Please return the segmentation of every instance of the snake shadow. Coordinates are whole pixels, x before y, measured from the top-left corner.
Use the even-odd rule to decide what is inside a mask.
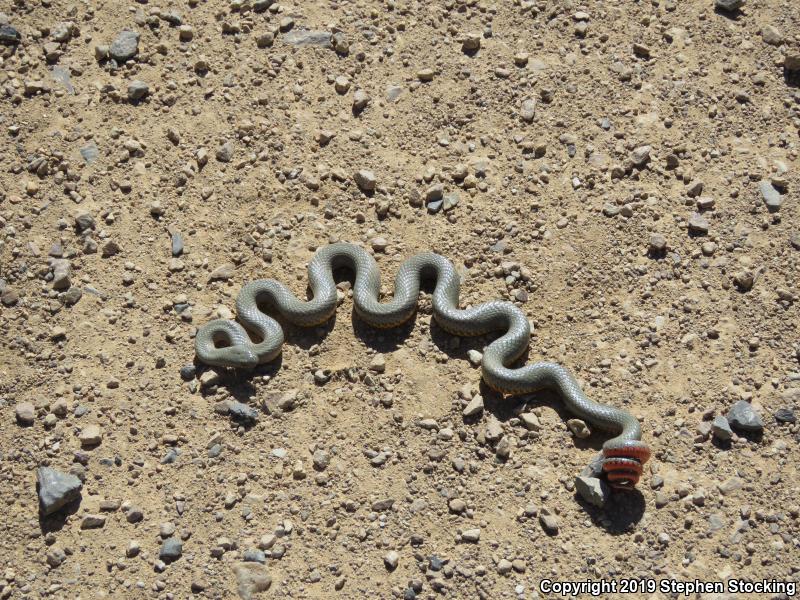
[[[646,505],[645,498],[639,490],[635,488],[627,491],[612,491],[611,495],[605,506],[601,508],[587,502],[577,492],[573,495],[575,500],[591,518],[593,524],[601,528],[611,535],[617,535],[630,534],[631,530],[644,516]]]

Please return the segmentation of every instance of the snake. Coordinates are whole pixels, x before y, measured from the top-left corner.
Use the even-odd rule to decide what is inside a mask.
[[[481,376],[489,387],[504,396],[528,394],[545,389],[557,392],[569,412],[600,429],[617,435],[603,443],[599,464],[602,474],[613,489],[631,489],[637,484],[651,450],[641,439],[642,433],[639,421],[627,411],[590,400],[583,392],[577,380],[567,368],[555,362],[536,362],[520,366],[514,365],[529,347],[531,326],[524,312],[512,302],[497,300],[459,309],[460,277],[453,263],[441,255],[431,252],[420,253],[405,260],[397,271],[391,300],[380,302],[381,279],[379,267],[374,257],[359,245],[341,242],[319,247],[308,265],[308,285],[312,293],[310,300],[299,300],[288,287],[273,279],[260,279],[244,284],[236,299],[237,320],[213,319],[196,329],[195,350],[198,359],[207,365],[246,370],[273,361],[280,355],[285,339],[283,328],[266,310],[299,327],[321,326],[334,316],[338,303],[334,271],[341,268],[350,269],[355,275],[352,291],[354,313],[371,327],[389,329],[405,324],[416,312],[422,281],[436,280],[431,299],[433,320],[445,331],[453,335],[471,337],[502,332],[482,350]]]

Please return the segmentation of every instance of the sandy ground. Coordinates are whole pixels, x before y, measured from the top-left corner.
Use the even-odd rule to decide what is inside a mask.
[[[800,582],[798,472],[800,220],[798,163],[800,14],[791,0],[749,0],[738,12],[715,11],[713,0],[588,2],[378,1],[273,4],[252,0],[105,2],[0,0],[0,413],[1,598],[557,598],[539,589],[541,582],[634,578]],[[484,386],[468,355],[492,338],[454,339],[432,323],[427,293],[412,324],[397,330],[375,331],[352,317],[352,298],[346,296],[334,322],[309,331],[289,327],[282,359],[248,373],[193,369],[195,329],[213,317],[231,317],[240,286],[256,278],[277,278],[302,295],[314,249],[339,239],[359,244],[376,254],[387,295],[399,263],[416,252],[433,250],[451,258],[462,274],[463,304],[503,298],[520,305],[535,326],[529,357],[558,361],[576,373],[590,397],[635,413],[654,454],[635,493],[615,494],[602,509],[577,498],[574,479],[608,437],[575,438],[555,394],[503,399]],[[35,473],[45,465],[82,479],[82,499],[49,516],[40,516]],[[711,423],[742,399],[760,416],[764,429],[722,441]],[[225,414],[234,399],[257,410],[257,422],[246,426]],[[750,594],[727,591],[692,597],[781,598],[780,593]],[[678,598],[678,594],[647,590],[604,597]],[[361,170],[371,171],[376,189],[366,194],[355,181]],[[469,419],[462,411],[479,394],[485,409]],[[526,428],[521,413],[534,413],[541,427]]]

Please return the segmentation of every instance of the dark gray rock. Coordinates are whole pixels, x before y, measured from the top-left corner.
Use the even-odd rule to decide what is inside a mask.
[[[79,498],[82,487],[82,482],[78,477],[49,467],[42,467],[37,470],[37,479],[40,508],[42,515],[50,515]]]
[[[776,211],[780,209],[783,201],[782,195],[773,186],[770,181],[765,180],[759,181],[759,190],[767,208],[771,211]]]
[[[746,431],[759,432],[763,430],[764,425],[762,419],[753,409],[749,402],[742,400],[733,405],[728,413],[727,418],[730,423],[735,427]]]
[[[716,0],[715,5],[718,9],[728,12],[733,12],[739,10],[744,4],[746,0]]]
[[[794,424],[797,420],[795,415],[792,409],[788,408],[780,408],[774,412],[774,417],[778,423],[787,423]]]
[[[328,48],[332,48],[331,35],[331,31],[319,30],[294,29],[282,37],[283,41],[291,45],[303,47],[308,46],[312,46]]]
[[[15,45],[19,44],[21,40],[21,36],[19,32],[13,27],[7,24],[3,24],[5,25],[0,25],[0,44],[9,45]]]
[[[134,80],[129,84],[127,92],[129,101],[134,102],[139,101],[149,94],[149,87],[147,83],[140,80]]]
[[[114,39],[109,49],[110,57],[118,62],[124,62],[134,57],[138,52],[138,42],[140,38],[140,33],[129,30],[123,30]]]
[[[712,435],[720,441],[728,441],[734,436],[727,418],[723,416],[716,416],[712,422],[711,429]]]
[[[189,364],[184,366],[180,370],[180,375],[183,380],[189,381],[195,378],[196,374],[196,368],[194,364]]]
[[[183,242],[182,235],[177,231],[171,231],[171,251],[173,256],[176,257],[182,255],[184,247]]]
[[[258,417],[258,410],[243,403],[236,401],[229,401],[229,414],[233,419],[243,421],[256,421]]]
[[[171,537],[163,541],[158,557],[166,563],[170,563],[179,559],[182,555],[182,542],[179,538]]]

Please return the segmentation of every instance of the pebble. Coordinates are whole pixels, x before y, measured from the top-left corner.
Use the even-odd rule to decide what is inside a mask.
[[[796,416],[791,408],[786,407],[780,408],[773,413],[775,420],[779,423],[787,423],[794,424],[797,420]]]
[[[234,150],[234,144],[230,141],[226,141],[218,148],[215,154],[216,159],[220,162],[227,163],[231,161],[233,156]]]
[[[784,39],[783,34],[775,26],[771,25],[766,25],[761,31],[762,40],[767,44],[775,46],[779,46],[783,43]]]
[[[327,48],[332,48],[331,32],[323,30],[312,30],[297,28],[283,35],[282,39],[285,43],[300,47],[313,46]]]
[[[474,349],[470,349],[467,353],[468,360],[472,365],[473,367],[477,367],[481,365],[482,361],[482,353]]]
[[[776,190],[770,181],[763,180],[759,182],[759,190],[767,208],[771,211],[775,211],[779,210],[783,202],[783,198],[780,192]]]
[[[576,490],[581,497],[589,503],[599,507],[603,507],[610,497],[611,491],[608,485],[602,480],[595,477],[579,476],[575,478],[575,486]]]
[[[636,148],[632,151],[630,155],[630,159],[633,165],[640,168],[645,166],[650,160],[650,155],[652,148],[648,145],[644,145]]]
[[[462,43],[462,51],[469,54],[477,52],[481,46],[482,34],[478,32],[468,32],[464,37]]]
[[[129,101],[134,102],[138,101],[147,96],[149,92],[149,88],[148,84],[140,80],[134,80],[129,85],[127,91]]]
[[[522,423],[527,430],[532,431],[538,431],[542,428],[538,416],[534,413],[530,412],[520,413],[519,417]]]
[[[15,413],[17,421],[20,425],[29,426],[35,422],[35,417],[36,415],[35,408],[31,402],[21,402],[16,405]]]
[[[667,243],[666,239],[663,235],[659,234],[652,234],[649,241],[649,251],[654,254],[661,254],[665,251],[667,247]]]
[[[385,356],[379,353],[374,355],[369,365],[370,370],[376,373],[384,373],[386,368],[386,363]]]
[[[539,517],[539,520],[543,530],[549,535],[557,535],[559,531],[559,523],[557,519],[554,515],[542,513]]]
[[[472,417],[478,415],[482,413],[484,409],[484,401],[481,395],[476,395],[467,404],[462,411],[463,417]]]
[[[222,281],[226,281],[233,277],[235,270],[235,266],[231,263],[226,263],[219,266],[212,271],[209,276],[209,281],[214,281],[218,280]]]
[[[536,103],[534,99],[530,99],[523,100],[520,111],[520,116],[524,122],[533,122],[535,115]]]
[[[385,555],[383,560],[387,570],[392,571],[396,569],[398,565],[399,561],[399,554],[395,551],[390,551]]]
[[[179,538],[171,537],[164,540],[159,552],[159,558],[168,564],[177,560],[182,556],[183,545],[181,540]]]
[[[93,447],[99,445],[102,440],[102,431],[99,425],[95,424],[89,424],[83,427],[78,437],[82,446],[85,447]]]
[[[476,543],[480,540],[481,530],[478,528],[471,528],[473,529],[468,529],[462,532],[461,537],[462,541],[469,543]]]
[[[762,419],[755,411],[750,403],[745,400],[740,400],[732,406],[727,415],[728,420],[732,426],[746,431],[759,432],[763,431],[764,425]]]
[[[364,192],[370,193],[375,191],[376,185],[376,179],[375,175],[371,170],[358,170],[354,175],[354,180],[357,186]]]
[[[109,53],[110,57],[120,63],[124,62],[134,57],[138,52],[138,44],[140,37],[140,33],[129,30],[122,30],[115,38],[112,42],[109,48]]]
[[[690,233],[699,234],[704,235],[708,233],[709,229],[709,225],[707,220],[699,213],[693,213],[688,220],[688,229]]]
[[[54,513],[79,498],[82,487],[82,482],[78,477],[49,467],[40,467],[37,471],[37,476],[39,503],[41,514],[46,516]]]
[[[242,600],[252,600],[256,594],[268,590],[271,585],[272,580],[265,566],[257,562],[242,562],[234,565],[233,570],[237,583],[237,590],[239,595]]]
[[[354,92],[353,98],[353,103],[352,108],[355,113],[360,113],[366,108],[370,101],[370,96],[363,90],[359,89]]]
[[[2,24],[0,27],[0,44],[7,45],[18,45],[21,41],[21,36],[18,30],[7,24]]]
[[[712,421],[711,428],[712,435],[719,440],[724,442],[732,439],[733,433],[727,418],[718,414]]]
[[[82,519],[80,527],[82,530],[103,528],[106,522],[106,517],[103,515],[99,515],[87,514]]]

